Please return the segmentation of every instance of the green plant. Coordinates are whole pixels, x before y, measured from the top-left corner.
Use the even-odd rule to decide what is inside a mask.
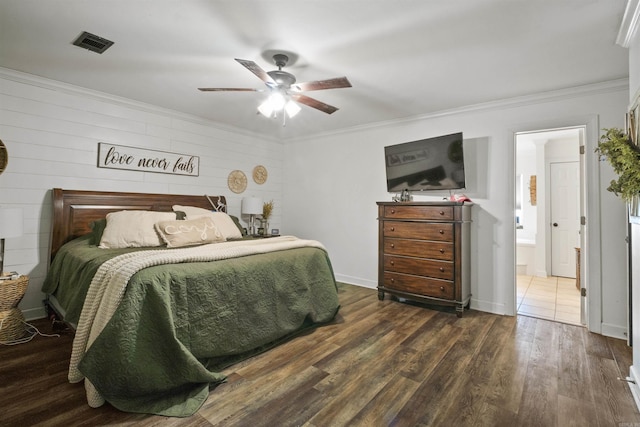
[[[262,218],[266,220],[268,220],[270,217],[272,213],[274,207],[274,203],[273,200],[268,201],[270,202],[265,202],[263,205],[263,209]]]
[[[611,165],[618,176],[618,180],[612,180],[607,190],[629,202],[640,194],[640,150],[637,146],[633,145],[628,136],[620,128],[604,129],[605,133],[601,137],[596,151],[605,157]]]

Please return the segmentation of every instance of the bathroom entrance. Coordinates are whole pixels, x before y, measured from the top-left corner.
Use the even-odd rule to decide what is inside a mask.
[[[580,287],[578,270],[581,250],[580,220],[582,203],[581,190],[580,146],[584,144],[584,127],[577,127],[516,133],[516,200],[515,204],[516,230],[517,314],[580,325],[585,323]]]

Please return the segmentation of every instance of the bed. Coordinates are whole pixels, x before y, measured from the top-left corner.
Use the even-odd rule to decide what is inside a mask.
[[[332,321],[339,308],[336,283],[328,254],[320,243],[288,236],[258,239],[242,236],[223,238],[228,229],[212,226],[216,236],[213,243],[167,248],[176,240],[166,240],[161,247],[103,247],[119,216],[141,211],[145,217],[170,218],[154,225],[162,238],[166,237],[162,232],[178,224],[209,220],[208,216],[197,218],[189,213],[205,210],[227,221],[225,197],[64,190],[56,188],[52,190],[53,210],[50,267],[43,286],[48,306],[76,328],[69,373],[71,382],[85,381],[89,406],[97,407],[106,402],[123,411],[185,417],[194,414],[206,400],[212,387],[226,380],[220,371],[227,366],[268,349],[302,332]],[[183,212],[174,212],[176,207],[184,207],[186,218],[178,218]]]

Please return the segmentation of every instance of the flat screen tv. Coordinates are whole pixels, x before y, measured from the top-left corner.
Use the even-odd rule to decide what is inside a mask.
[[[463,135],[462,132],[419,140],[385,147],[385,153],[387,188],[388,192],[439,190],[448,190],[465,188],[465,181],[463,147]]]

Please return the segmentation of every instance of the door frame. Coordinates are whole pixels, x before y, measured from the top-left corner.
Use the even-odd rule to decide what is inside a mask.
[[[600,334],[602,330],[601,320],[602,316],[601,304],[602,298],[601,267],[601,260],[599,255],[601,251],[601,221],[599,207],[600,203],[599,170],[598,157],[595,151],[598,143],[599,133],[599,120],[598,115],[586,115],[569,118],[560,118],[513,126],[509,131],[511,155],[512,160],[509,173],[511,208],[515,207],[516,155],[516,137],[518,133],[533,132],[566,128],[584,127],[584,154],[580,155],[581,162],[584,166],[581,172],[581,181],[584,185],[583,198],[583,204],[585,211],[586,225],[581,225],[581,275],[582,287],[588,289],[586,300],[586,326],[589,331]],[[514,308],[513,313],[517,316],[517,289],[516,266],[514,261],[512,268],[512,275],[513,291],[511,304]],[[516,232],[515,215],[510,215],[513,226],[512,239],[513,259],[516,260]]]

